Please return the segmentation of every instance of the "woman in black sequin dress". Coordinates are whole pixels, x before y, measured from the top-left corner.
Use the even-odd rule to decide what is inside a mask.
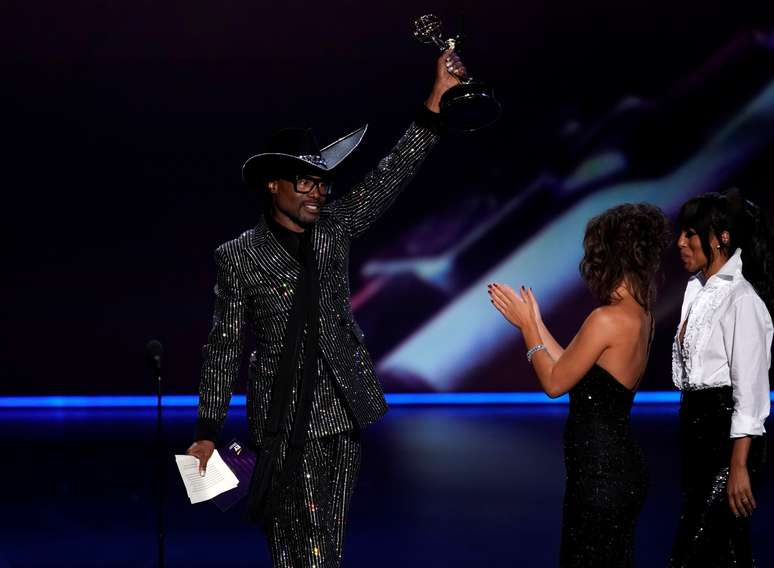
[[[544,391],[552,398],[570,392],[570,410],[565,430],[566,483],[560,561],[561,567],[596,568],[632,566],[635,523],[646,493],[647,473],[643,454],[633,437],[629,417],[635,391],[645,370],[653,329],[652,305],[655,287],[653,279],[659,268],[663,252],[671,240],[668,221],[659,209],[649,204],[625,204],[606,211],[589,222],[584,239],[584,256],[580,266],[582,276],[602,305],[591,313],[566,349],[559,346],[542,321],[537,302],[531,290],[522,287],[518,294],[504,284],[490,284],[489,291],[494,306],[514,325],[522,331],[530,359]]]

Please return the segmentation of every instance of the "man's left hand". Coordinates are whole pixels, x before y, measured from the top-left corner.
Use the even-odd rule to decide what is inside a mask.
[[[433,112],[440,113],[440,100],[444,93],[450,88],[460,83],[467,75],[467,71],[459,56],[452,49],[448,49],[441,54],[436,63],[436,73],[435,82],[430,96],[425,102],[426,107]]]

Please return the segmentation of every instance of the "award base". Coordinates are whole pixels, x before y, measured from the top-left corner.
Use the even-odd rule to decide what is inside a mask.
[[[501,114],[501,105],[495,98],[492,89],[483,83],[474,82],[460,84],[449,89],[443,96],[440,103],[440,110],[444,116],[447,128],[454,131],[465,132],[473,132],[489,126],[498,120]]]

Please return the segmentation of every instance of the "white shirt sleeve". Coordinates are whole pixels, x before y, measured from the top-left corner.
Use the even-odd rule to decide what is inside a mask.
[[[731,424],[730,437],[759,436],[765,433],[764,422],[770,411],[770,394],[768,372],[771,361],[772,322],[764,303],[755,294],[746,294],[736,300],[721,322],[723,337],[730,367],[730,374],[733,391],[734,407]]]

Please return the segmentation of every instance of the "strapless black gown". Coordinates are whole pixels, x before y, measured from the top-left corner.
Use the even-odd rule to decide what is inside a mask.
[[[566,478],[560,563],[563,568],[633,567],[634,528],[647,491],[648,475],[642,450],[633,437],[630,422],[630,413],[634,394],[598,365],[594,366],[570,392],[570,409],[564,434]]]

